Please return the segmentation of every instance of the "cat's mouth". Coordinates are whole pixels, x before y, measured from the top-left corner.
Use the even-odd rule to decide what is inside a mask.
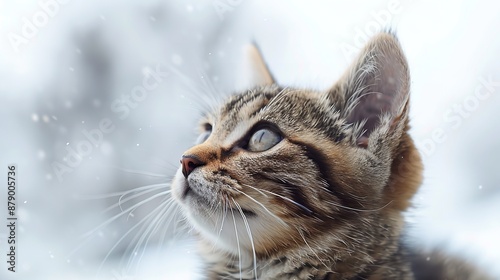
[[[182,194],[182,200],[186,200],[189,196],[196,200],[196,202],[200,202],[199,203],[198,205],[202,204],[207,206],[212,207],[214,203],[210,201],[207,197],[202,195],[198,193],[191,187],[190,187],[188,182],[185,182],[184,190]],[[234,213],[236,215],[241,215],[247,218],[256,217],[257,215],[256,213],[252,211],[242,207],[239,208],[235,207],[230,207],[222,211],[226,211]]]
[[[211,204],[207,197],[198,193],[191,187],[187,181],[186,181],[184,185],[184,190],[182,194],[182,200],[186,200],[188,197],[188,196],[193,198],[197,200],[195,201],[203,202],[203,204],[211,205],[209,204]]]
[[[181,196],[184,201],[188,195],[189,194],[193,192],[191,188],[187,182],[185,182],[184,187],[184,189],[182,193],[182,196]]]

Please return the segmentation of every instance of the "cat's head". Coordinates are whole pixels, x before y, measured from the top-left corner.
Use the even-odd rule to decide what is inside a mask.
[[[398,41],[393,34],[382,33],[370,41],[350,68],[329,90],[321,91],[277,86],[255,47],[252,53],[257,71],[254,76],[260,79],[260,86],[231,97],[215,111],[206,113],[202,121],[198,143],[183,154],[180,168],[172,184],[174,197],[182,207],[187,219],[203,239],[213,244],[215,248],[229,253],[254,252],[259,258],[296,248],[308,248],[320,255],[324,241],[342,251],[351,252],[363,242],[370,246],[371,241],[362,240],[364,235],[377,234],[385,229],[387,235],[398,235],[401,227],[401,212],[406,209],[421,180],[421,165],[419,156],[408,133],[409,89],[410,81],[407,63]]]

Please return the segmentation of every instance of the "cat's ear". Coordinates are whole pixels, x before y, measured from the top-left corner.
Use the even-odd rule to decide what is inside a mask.
[[[366,147],[371,134],[380,127],[385,133],[398,133],[393,130],[402,130],[406,125],[408,114],[409,91],[410,77],[407,62],[397,38],[392,33],[381,33],[373,38],[365,47],[350,68],[329,92],[329,96],[339,108],[343,116],[350,123],[360,126],[364,132],[357,139],[358,145]]]
[[[257,45],[254,43],[248,45],[244,47],[244,59],[242,80],[239,84],[245,88],[252,88],[258,86],[271,85],[275,83],[273,76],[269,70]]]

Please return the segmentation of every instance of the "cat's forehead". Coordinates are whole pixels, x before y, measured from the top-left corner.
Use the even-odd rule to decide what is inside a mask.
[[[282,89],[276,86],[270,86],[253,89],[236,95],[231,96],[228,100],[215,110],[209,113],[202,122],[209,122],[213,129],[212,135],[217,138],[217,142],[222,142],[228,145],[237,140],[244,134],[257,122],[262,119],[261,114],[264,109],[269,103]]]
[[[343,123],[340,119],[340,115],[323,93],[310,90],[301,90],[289,88],[282,88],[275,86],[267,86],[265,87],[257,88],[232,97],[220,107],[218,111],[212,113],[208,120],[213,126],[215,136],[225,144],[229,145],[240,138],[257,123],[264,121],[275,124],[284,131],[297,131],[301,129],[312,129],[316,128],[324,133],[337,136],[339,133],[339,129]]]
[[[247,91],[241,94],[232,96],[229,100],[222,105],[215,116],[215,120],[220,127],[227,131],[232,129],[240,123],[258,117],[260,113],[280,91],[280,89],[276,87],[264,87]]]
[[[317,94],[303,90],[296,90],[288,88],[280,88],[276,86],[268,86],[254,89],[235,96],[229,99],[225,104],[221,106],[216,118],[219,123],[226,130],[231,130],[241,122],[250,121],[277,121],[285,118],[290,119],[298,109],[302,111],[309,111],[309,109],[298,104],[310,103],[309,104],[317,103]]]

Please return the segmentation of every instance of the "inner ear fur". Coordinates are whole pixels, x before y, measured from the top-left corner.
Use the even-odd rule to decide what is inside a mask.
[[[370,136],[374,130],[384,124],[384,118],[388,118],[390,130],[397,128],[397,122],[405,122],[408,114],[408,106],[410,77],[407,62],[400,45],[395,35],[391,33],[381,33],[373,38],[363,49],[359,55],[342,77],[328,92],[330,97],[339,108],[347,122],[360,126],[363,132],[359,135],[358,144],[365,147],[368,145]]]

